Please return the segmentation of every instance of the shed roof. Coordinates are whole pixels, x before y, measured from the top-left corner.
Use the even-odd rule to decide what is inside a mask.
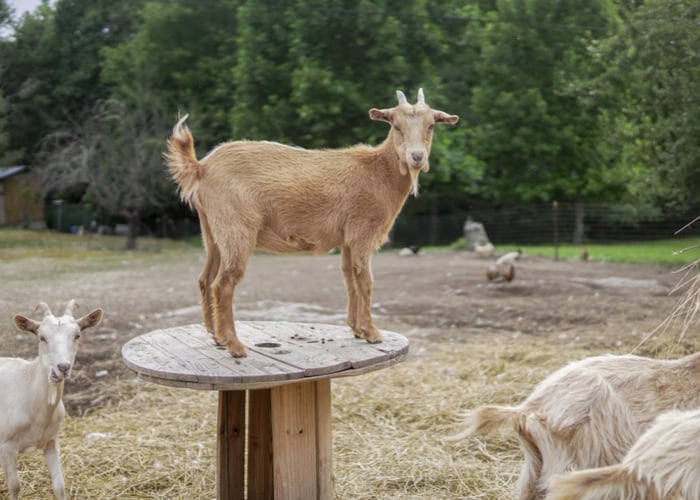
[[[3,180],[26,170],[27,167],[23,165],[18,165],[20,166],[0,167],[0,180]]]

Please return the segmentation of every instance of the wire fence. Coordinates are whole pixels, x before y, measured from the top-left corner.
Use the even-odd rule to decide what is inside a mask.
[[[468,219],[483,224],[490,241],[495,244],[574,244],[577,222],[575,205],[559,203],[557,207],[552,204],[522,205],[490,209],[484,208],[458,212],[447,215],[400,215],[396,222],[391,237],[392,245],[398,247],[413,245],[451,245],[464,236],[464,225]],[[678,211],[644,210],[630,205],[616,204],[585,204],[583,208],[582,243],[599,243],[633,241],[644,241],[673,238],[675,232],[695,219],[700,212],[700,206]],[[696,235],[688,230],[687,235]]]
[[[396,221],[390,235],[390,246],[397,247],[415,245],[424,246],[451,245],[464,236],[464,226],[468,219],[483,224],[489,239],[494,244],[563,244],[574,243],[577,221],[575,204],[560,203],[556,207],[551,204],[536,204],[494,208],[483,208],[457,211],[448,214],[414,215],[400,214]],[[644,210],[634,206],[619,204],[585,204],[582,229],[583,243],[596,243],[655,240],[673,238],[675,232],[695,219],[700,213],[700,206],[678,211]],[[47,206],[46,217],[48,227],[66,232],[75,232],[77,227],[94,232],[104,230],[117,233],[124,230],[123,224],[116,224],[110,227],[96,226],[95,217],[88,207],[80,205]],[[196,220],[162,216],[142,221],[138,234],[178,238],[199,234],[199,226]],[[695,236],[692,229],[683,234]]]

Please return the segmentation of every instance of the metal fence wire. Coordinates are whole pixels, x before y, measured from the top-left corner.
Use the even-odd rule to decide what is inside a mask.
[[[571,203],[521,205],[496,208],[482,208],[448,214],[418,215],[399,215],[391,234],[391,245],[395,247],[414,245],[449,245],[464,237],[464,226],[468,219],[482,224],[492,244],[561,244],[580,243],[575,240],[577,222],[575,205]],[[696,218],[700,212],[700,206],[679,210],[646,209],[624,204],[585,204],[583,208],[582,243],[597,243],[652,240],[673,238],[675,232]],[[686,234],[690,236],[696,236],[691,229]]]

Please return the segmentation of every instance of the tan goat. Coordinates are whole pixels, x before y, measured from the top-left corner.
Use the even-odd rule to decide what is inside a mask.
[[[183,200],[195,209],[199,218],[206,251],[206,261],[199,279],[205,327],[214,335],[215,342],[224,345],[234,357],[246,356],[245,348],[236,335],[232,307],[235,286],[242,279],[250,254],[257,248],[279,253],[308,252],[324,254],[337,247],[342,248],[342,267],[348,298],[347,322],[356,335],[372,343],[381,342],[381,336],[372,321],[370,312],[372,279],[370,264],[371,254],[385,242],[388,233],[409,194],[417,192],[419,172],[429,170],[429,156],[435,123],[457,123],[458,116],[431,109],[426,103],[421,88],[416,105],[409,104],[403,92],[397,91],[398,106],[388,109],[369,109],[369,118],[392,125],[387,139],[377,147],[362,145],[336,150],[309,150],[268,142],[239,141],[220,144],[200,161],[196,159],[192,134],[184,124],[186,116],[176,124],[168,144],[166,160]]]
[[[530,396],[518,406],[484,406],[467,414],[468,428],[452,440],[486,432],[502,427],[511,427],[518,433],[525,458],[516,489],[516,498],[527,500],[544,498],[553,475],[570,471],[606,466],[619,463],[631,447],[660,413],[675,409],[685,410],[700,407],[700,352],[677,360],[658,360],[632,355],[607,355],[588,358],[568,365],[552,374],[539,384]]]
[[[589,469],[554,476],[547,500],[653,500],[682,499],[689,500],[700,499],[700,409],[689,411],[672,411],[660,415],[653,424],[638,440],[619,464],[599,468]]]

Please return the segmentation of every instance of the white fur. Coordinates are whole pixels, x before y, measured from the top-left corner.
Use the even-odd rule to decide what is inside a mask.
[[[484,406],[467,414],[469,427],[453,439],[490,431],[500,427],[511,427],[518,433],[525,456],[525,460],[517,486],[517,499],[533,499],[544,498],[552,475],[570,471],[605,466],[619,463],[638,438],[662,412],[677,409],[692,409],[700,407],[700,352],[677,360],[658,360],[632,355],[607,355],[588,358],[568,365],[549,376],[536,387],[532,394],[517,406]]]
[[[15,358],[0,358],[0,406],[2,413],[0,420],[0,462],[6,474],[10,499],[14,500],[18,498],[20,486],[16,462],[18,454],[41,449],[44,453],[55,496],[59,500],[66,499],[64,480],[60,464],[60,451],[58,443],[58,433],[65,412],[62,400],[64,381],[70,374],[78,347],[78,339],[82,330],[98,325],[104,315],[100,308],[77,320],[71,315],[76,302],[70,301],[63,316],[56,318],[45,303],[39,304],[45,315],[41,322],[18,315],[14,317],[15,325],[20,329],[35,334],[39,340],[39,356],[31,361]]]
[[[672,411],[660,415],[653,424],[638,440],[625,456],[620,464],[599,468],[589,469],[554,476],[547,500],[654,500],[680,498],[687,500],[700,499],[700,408],[690,411]]]

